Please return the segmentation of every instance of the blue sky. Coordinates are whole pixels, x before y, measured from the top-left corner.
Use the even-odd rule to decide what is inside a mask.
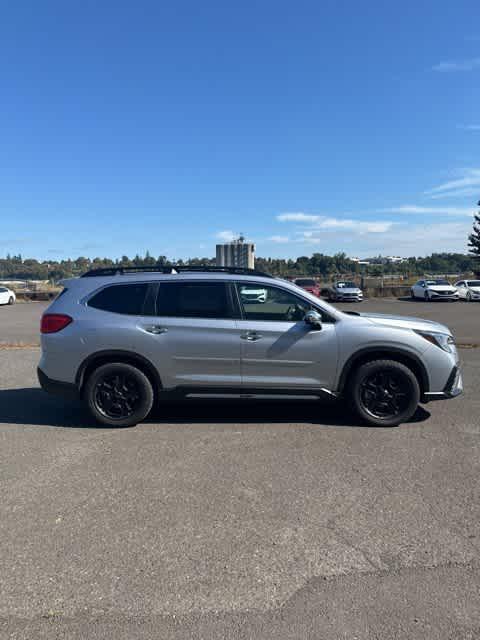
[[[177,258],[214,255],[215,240],[241,232],[256,242],[258,255],[283,257],[343,251],[350,255],[423,255],[432,251],[464,251],[475,205],[480,196],[480,6],[478,1],[353,2],[327,1],[172,2],[107,0],[22,0],[0,3],[0,256],[10,252],[46,259],[83,255],[116,256],[146,252]]]

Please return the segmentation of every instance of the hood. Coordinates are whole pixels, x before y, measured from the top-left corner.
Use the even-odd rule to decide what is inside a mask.
[[[432,285],[427,287],[430,290],[435,292],[446,291],[456,291],[456,288],[450,285]]]
[[[374,323],[383,325],[420,331],[430,331],[452,335],[452,333],[448,327],[434,321],[413,317],[371,313],[359,313],[360,316]]]
[[[334,287],[337,291],[341,292],[356,293],[361,293],[361,289],[357,287],[341,287],[336,286]]]

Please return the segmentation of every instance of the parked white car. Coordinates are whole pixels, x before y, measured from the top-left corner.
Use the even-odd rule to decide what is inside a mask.
[[[267,300],[267,292],[265,288],[254,286],[248,285],[250,286],[242,286],[240,289],[240,295],[242,302],[247,303],[265,303]]]
[[[422,298],[426,301],[441,300],[459,300],[459,294],[456,288],[451,285],[446,279],[426,279],[424,280],[420,280],[411,287],[411,295],[412,299]]]
[[[480,301],[480,280],[463,280],[456,283],[455,286],[457,289],[460,298],[469,302],[474,301]]]
[[[12,305],[16,302],[16,297],[15,293],[11,290],[4,286],[0,286],[0,305]]]

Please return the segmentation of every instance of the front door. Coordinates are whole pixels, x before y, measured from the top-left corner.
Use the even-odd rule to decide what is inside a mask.
[[[280,286],[238,282],[236,287],[242,311],[242,319],[238,321],[242,346],[242,386],[244,390],[266,389],[271,390],[314,390],[320,388],[332,389],[336,375],[337,361],[337,339],[334,320],[306,299]],[[322,314],[323,321],[321,329],[312,328],[304,322],[304,315],[313,307]]]

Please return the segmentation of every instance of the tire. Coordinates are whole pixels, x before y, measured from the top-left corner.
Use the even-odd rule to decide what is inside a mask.
[[[415,300],[415,295],[413,289],[412,289],[410,293],[411,299],[414,300]]]
[[[405,365],[393,360],[375,360],[363,364],[352,374],[347,390],[348,399],[353,410],[363,421],[372,426],[392,427],[409,420],[416,412],[420,399],[420,386],[414,373]]]
[[[426,302],[431,302],[431,298],[428,293],[429,292],[425,292],[424,297]]]
[[[466,298],[467,302],[472,302],[472,297],[471,292],[468,292]]]
[[[10,305],[10,306],[14,304],[14,298],[12,297],[10,297],[8,301],[8,305]]]
[[[83,398],[90,412],[97,422],[106,426],[119,427],[126,427],[133,426],[142,421],[148,416],[153,405],[154,394],[151,382],[143,372],[131,365],[123,363],[110,363],[99,366],[89,377],[84,388]]]

